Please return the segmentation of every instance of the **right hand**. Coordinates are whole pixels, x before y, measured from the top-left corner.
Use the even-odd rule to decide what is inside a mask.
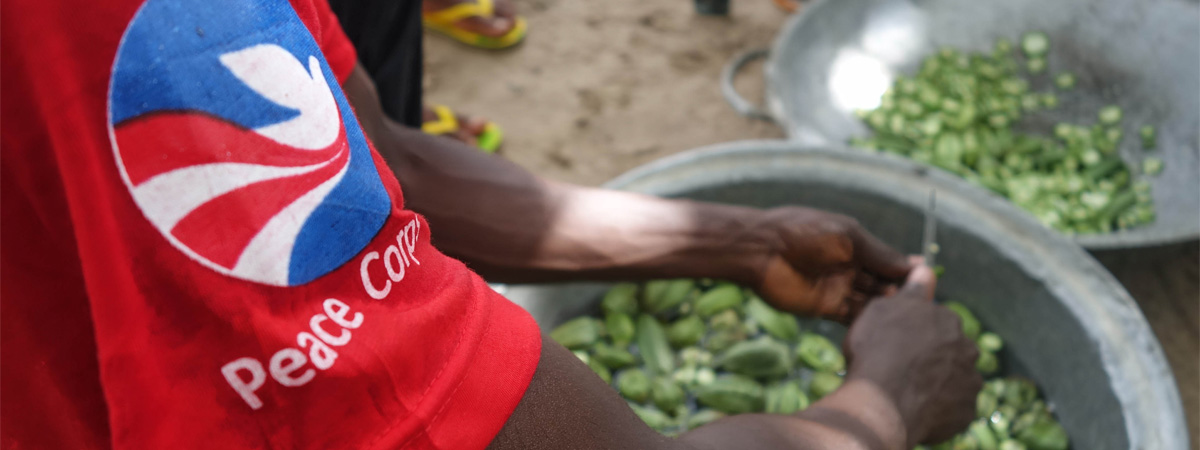
[[[850,360],[848,379],[865,380],[882,388],[892,399],[904,421],[908,432],[909,448],[918,443],[936,443],[944,441],[966,428],[974,418],[976,397],[983,384],[982,376],[974,369],[978,353],[977,346],[963,335],[958,317],[951,311],[932,302],[936,279],[931,269],[922,264],[912,271],[899,291],[890,297],[871,302],[849,330],[845,343],[846,354]]]
[[[777,243],[762,270],[756,290],[774,307],[795,314],[820,317],[846,323],[851,322],[869,301],[892,289],[913,269],[914,263],[875,237],[852,218],[811,208],[792,206],[769,209],[762,215],[761,226],[770,231]]]

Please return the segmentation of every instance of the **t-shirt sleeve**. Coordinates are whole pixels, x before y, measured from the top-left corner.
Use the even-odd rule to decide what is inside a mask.
[[[4,218],[4,355],[5,399],[0,448],[160,448],[483,449],[503,427],[535,373],[541,348],[539,327],[525,310],[501,297],[467,267],[434,249],[427,221],[403,207],[401,187],[380,156],[372,150],[337,82],[352,71],[356,56],[323,0],[294,0],[293,5],[257,0],[186,2],[125,0],[109,2],[26,2],[5,26],[3,91],[2,214]],[[9,395],[9,381],[27,379],[27,395]],[[8,352],[10,343],[35,345],[22,351]]]
[[[306,3],[308,8],[302,8],[302,5],[295,5],[296,9],[316,39],[327,61],[340,83],[344,84],[357,63],[357,54],[352,42],[349,40],[332,10],[327,0],[317,0]]]

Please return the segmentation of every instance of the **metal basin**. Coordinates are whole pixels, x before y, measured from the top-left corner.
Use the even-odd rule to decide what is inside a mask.
[[[808,205],[851,215],[884,240],[912,253],[920,246],[923,210],[930,189],[938,190],[939,260],[948,269],[939,287],[939,296],[962,301],[975,311],[984,326],[1007,339],[1000,363],[1008,372],[1022,374],[1036,380],[1066,428],[1076,449],[1134,449],[1185,450],[1187,437],[1178,390],[1159,345],[1134,301],[1117,281],[1077,245],[1037,223],[1004,200],[971,188],[956,176],[888,155],[802,148],[793,143],[761,141],[721,145],[681,154],[641,167],[609,183],[610,187],[658,195],[766,207],[791,204]],[[596,312],[604,284],[559,284],[503,286],[504,294],[530,311],[546,331],[574,316]]]
[[[794,141],[811,145],[843,145],[851,136],[866,135],[869,130],[851,114],[855,108],[874,108],[896,74],[914,74],[921,60],[942,46],[978,51],[991,49],[997,38],[1005,37],[1017,42],[1023,32],[1041,30],[1051,37],[1047,73],[1033,79],[1033,87],[1040,91],[1050,89],[1052,74],[1066,70],[1076,74],[1079,82],[1073,91],[1059,93],[1061,108],[1029,115],[1023,122],[1023,128],[1044,133],[1060,122],[1092,124],[1100,106],[1116,103],[1123,108],[1126,139],[1120,151],[1128,162],[1140,162],[1142,152],[1136,129],[1147,124],[1158,126],[1158,155],[1165,161],[1165,171],[1152,179],[1158,216],[1155,223],[1122,232],[1077,236],[1077,243],[1093,249],[1149,246],[1200,238],[1200,196],[1196,196],[1200,175],[1200,2],[1193,0],[1002,0],[980,1],[942,0],[821,0],[788,22],[776,41],[767,64],[767,109],[762,111],[737,96],[728,80],[747,59],[766,53],[748,53],[735,60],[726,72],[724,87],[727,97],[742,114],[775,120]]]

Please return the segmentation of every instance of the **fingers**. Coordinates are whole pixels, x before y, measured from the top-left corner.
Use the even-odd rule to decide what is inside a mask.
[[[855,280],[855,271],[847,270],[841,272],[825,276],[816,283],[816,292],[818,296],[817,315],[845,323],[853,314],[854,291],[853,284]]]
[[[959,375],[954,378],[951,386],[947,386],[946,391],[955,393],[958,400],[948,405],[946,418],[950,419],[940,428],[940,432],[928,439],[930,442],[947,440],[966,429],[975,418],[976,397],[983,385],[982,376],[974,369],[974,365],[970,364],[969,366],[959,371]]]
[[[886,279],[895,280],[903,279],[913,267],[912,263],[901,253],[881,241],[860,226],[855,226],[853,236],[855,243],[856,259],[865,269]]]
[[[886,297],[891,297],[895,295],[898,291],[899,287],[895,285],[889,285],[884,287],[882,291],[881,296]]]
[[[911,297],[931,301],[933,298],[937,282],[936,277],[932,269],[922,264],[918,264],[908,275],[904,284],[897,293],[897,297]]]
[[[846,306],[845,313],[837,320],[844,323],[848,323],[854,320],[873,299],[893,296],[897,289],[895,284],[881,281],[877,277],[858,270],[853,282],[853,289],[846,297],[843,302]]]
[[[861,271],[856,274],[853,283],[854,291],[868,295],[876,295],[881,291],[883,287],[877,278],[870,274]]]
[[[839,321],[847,324],[860,315],[862,311],[870,300],[870,297],[867,296],[860,293],[852,293],[844,300],[845,310]]]
[[[869,298],[886,297],[890,297],[896,294],[901,284],[894,281],[884,280],[878,277],[859,270],[855,279],[854,286],[855,291],[864,294]]]

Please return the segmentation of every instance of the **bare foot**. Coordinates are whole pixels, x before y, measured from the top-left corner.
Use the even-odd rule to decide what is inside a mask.
[[[454,132],[441,135],[456,140],[472,146],[476,146],[478,137],[483,133],[488,122],[486,119],[467,116],[455,113],[456,120],[458,121],[459,129]],[[437,114],[427,105],[423,107],[422,116],[422,122],[424,123],[438,120]]]
[[[516,16],[516,10],[511,0],[494,0],[494,16],[489,18],[481,17],[472,17],[461,20],[458,24],[461,28],[489,37],[502,37],[514,28]],[[443,10],[461,3],[475,3],[476,0],[423,0],[422,10],[426,13]]]

